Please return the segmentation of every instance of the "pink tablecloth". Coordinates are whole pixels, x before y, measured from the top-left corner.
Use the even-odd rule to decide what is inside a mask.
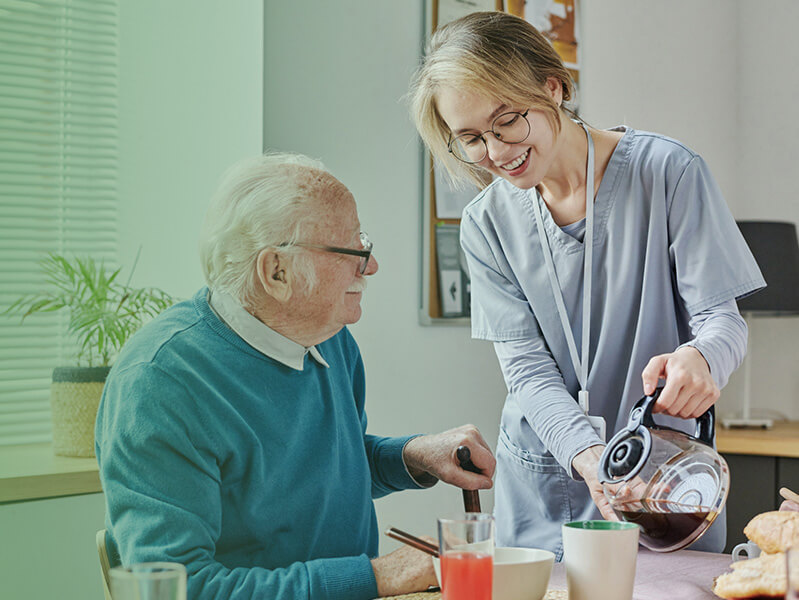
[[[685,550],[672,553],[656,553],[642,548],[638,553],[633,600],[718,600],[712,592],[714,578],[727,571],[732,561],[730,555]],[[566,589],[565,567],[563,563],[555,563],[549,585],[549,589]]]

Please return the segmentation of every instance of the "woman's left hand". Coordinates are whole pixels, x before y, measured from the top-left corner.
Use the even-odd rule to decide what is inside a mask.
[[[647,396],[655,392],[659,379],[665,379],[666,383],[652,411],[686,419],[700,417],[719,399],[720,391],[712,377],[707,361],[697,349],[691,346],[685,346],[671,353],[656,356],[651,359],[643,371],[642,376],[644,391]]]

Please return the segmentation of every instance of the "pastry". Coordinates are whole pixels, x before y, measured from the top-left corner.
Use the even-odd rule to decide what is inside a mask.
[[[785,554],[780,552],[773,554],[762,554],[760,557],[736,562],[731,565],[732,572],[723,574],[715,579],[713,591],[717,596],[727,599],[784,598],[786,590],[786,564]]]
[[[791,545],[799,545],[799,512],[789,511],[770,511],[755,516],[747,525],[744,530],[744,534],[764,552],[768,553],[785,552]]]

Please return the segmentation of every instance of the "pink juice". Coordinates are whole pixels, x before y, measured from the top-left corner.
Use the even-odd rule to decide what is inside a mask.
[[[483,553],[465,552],[458,552],[446,552],[440,557],[442,584],[442,600],[491,600],[492,596],[493,568],[493,559],[491,555]]]

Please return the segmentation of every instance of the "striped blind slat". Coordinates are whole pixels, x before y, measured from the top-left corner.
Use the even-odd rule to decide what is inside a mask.
[[[118,0],[0,0],[0,313],[21,296],[44,290],[38,263],[50,252],[94,258],[113,268],[117,265],[118,96]],[[0,315],[0,445],[48,441],[51,436],[49,396],[52,368],[71,363],[73,352],[66,334],[66,317],[58,312],[32,315],[21,323],[19,316]]]

